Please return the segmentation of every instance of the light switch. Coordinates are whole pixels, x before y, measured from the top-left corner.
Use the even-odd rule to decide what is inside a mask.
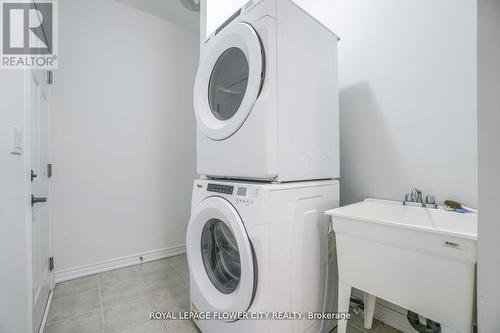
[[[12,129],[12,137],[13,135],[12,144],[13,144],[11,153],[15,155],[20,155],[22,154],[23,146],[23,135],[22,130],[18,128],[13,126]]]

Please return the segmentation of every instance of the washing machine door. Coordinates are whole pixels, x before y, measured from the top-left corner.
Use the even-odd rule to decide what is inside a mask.
[[[202,304],[196,304],[200,311],[222,311],[234,312],[247,311],[251,304],[255,293],[257,278],[256,264],[252,246],[240,216],[232,205],[226,200],[220,197],[209,197],[200,203],[193,213],[189,222],[187,234],[187,252],[192,284],[194,282],[201,295]]]
[[[243,22],[237,22],[226,27],[209,41],[210,46],[199,66],[195,81],[194,98],[194,107],[198,126],[206,136],[214,140],[223,140],[234,134],[242,125],[251,111],[253,106],[259,95],[264,77],[264,53],[257,33],[251,25]]]

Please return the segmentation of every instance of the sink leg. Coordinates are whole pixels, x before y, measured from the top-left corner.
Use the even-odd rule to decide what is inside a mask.
[[[349,308],[351,291],[351,286],[345,284],[341,282],[339,282],[338,299],[338,312],[341,313],[347,313],[349,312]],[[337,333],[346,333],[347,327],[347,320],[338,320],[338,322]]]
[[[370,294],[365,292],[364,295],[364,328],[367,329],[371,329],[372,325],[375,307],[376,300],[376,296]]]

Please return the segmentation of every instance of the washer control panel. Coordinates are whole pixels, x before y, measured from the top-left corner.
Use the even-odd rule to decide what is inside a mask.
[[[244,5],[241,11],[242,11],[242,14],[246,14],[248,12],[252,10],[257,6],[265,0],[250,0]]]
[[[234,186],[228,185],[219,184],[209,183],[207,187],[207,191],[212,192],[227,194],[232,195],[234,191]]]
[[[244,204],[249,205],[254,203],[254,199],[257,198],[257,194],[258,190],[256,188],[239,186],[237,189],[236,198],[236,204]]]
[[[259,189],[255,187],[249,186],[228,185],[224,184],[216,183],[208,183],[205,191],[218,193],[232,196],[233,203],[240,205],[241,204],[248,206],[249,205],[253,205],[258,196]],[[203,187],[200,183],[197,187],[201,189]]]
[[[235,204],[243,204],[250,205],[254,203],[255,202],[251,199],[245,198],[237,198],[235,202],[237,203]]]

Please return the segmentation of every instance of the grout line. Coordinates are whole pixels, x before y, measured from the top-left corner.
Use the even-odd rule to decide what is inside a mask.
[[[178,277],[182,279],[180,280],[183,280],[188,286],[189,287],[188,283],[187,282],[184,278],[183,275],[180,274],[177,270],[172,264],[173,263],[168,262],[168,260],[167,259],[167,264],[173,271],[177,276]],[[186,263],[185,263],[187,266],[187,260],[186,258]],[[189,269],[188,267],[188,271],[189,273]]]
[[[45,327],[65,321],[81,316],[91,313],[101,308],[99,307],[100,308],[95,308],[85,312],[79,312],[71,314],[70,315],[57,320],[52,322],[47,322],[45,323]],[[97,290],[98,292],[99,297],[100,299],[99,288],[99,281],[98,284],[97,289],[93,289],[91,289],[74,293],[70,293],[70,294],[64,296],[60,296],[56,298],[53,298],[51,303],[50,305],[52,308],[53,304],[61,299],[62,299],[70,297],[74,297],[77,295],[81,295],[81,294],[94,292]],[[52,292],[53,294],[55,291],[55,287]]]
[[[61,296],[53,297],[53,301],[70,297],[74,297],[74,296],[82,294],[87,293],[93,292],[98,290],[98,286],[97,288],[93,288],[76,292],[71,292],[68,294]]]
[[[52,325],[57,324],[61,322],[71,320],[69,319],[74,319],[75,317],[79,317],[93,312],[97,310],[97,309],[98,308],[94,309],[93,310],[81,313],[74,314],[67,317],[65,317],[56,321],[46,324],[45,327],[51,326]]]
[[[140,265],[135,265],[134,268],[139,276],[139,279],[150,299],[156,311],[159,311],[159,309],[155,302],[144,281],[143,282],[142,274],[140,274],[137,267],[143,264],[138,264]],[[167,326],[164,320],[162,320],[162,324],[164,327],[167,333],[169,333],[168,327]]]
[[[167,259],[167,266],[169,266],[177,276],[178,277],[182,280],[187,287],[188,289],[189,297],[190,299],[190,288],[189,284],[183,277],[175,268],[172,264],[172,263],[168,261],[168,257]],[[188,265],[187,264],[187,259],[186,257],[186,261],[184,264]],[[190,303],[188,308],[189,310],[190,312]],[[193,321],[193,326],[194,324],[197,328],[196,323],[195,325]],[[168,333],[168,329],[167,328],[167,333]],[[189,272],[189,267],[188,270]],[[199,330],[198,327],[197,329]],[[165,325],[166,327],[166,324]]]
[[[102,302],[101,284],[100,277],[98,274],[97,278],[98,288],[99,301],[100,305],[101,319],[103,325],[103,329],[104,333],[107,333],[107,325],[104,317],[103,300]]]

